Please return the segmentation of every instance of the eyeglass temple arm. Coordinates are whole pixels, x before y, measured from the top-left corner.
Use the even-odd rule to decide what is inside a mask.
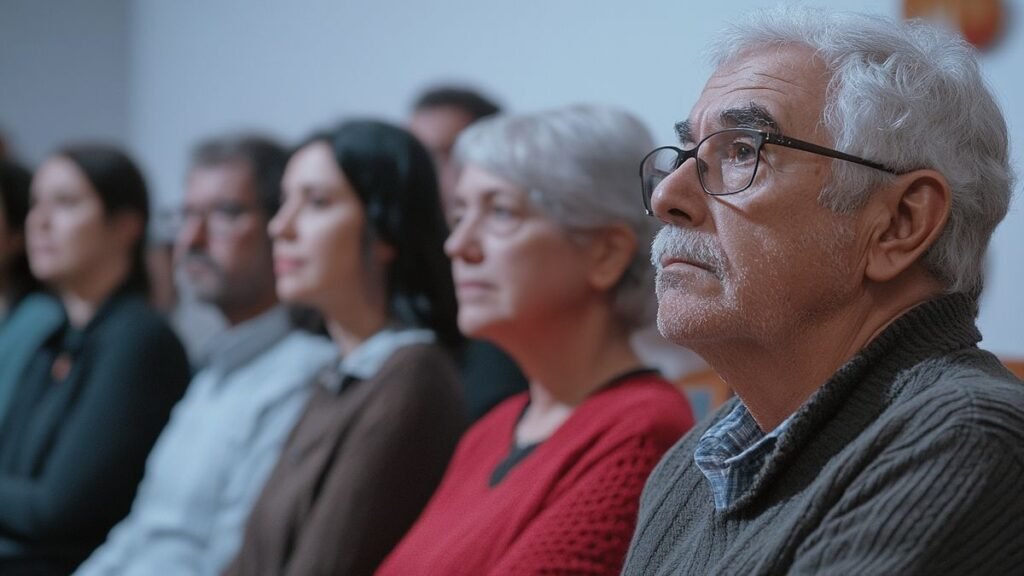
[[[804,141],[772,133],[763,133],[765,143],[778,145],[814,153],[825,156],[859,164],[894,174],[899,174],[899,172],[884,165],[852,155]]]

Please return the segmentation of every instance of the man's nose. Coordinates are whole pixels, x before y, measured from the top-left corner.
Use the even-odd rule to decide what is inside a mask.
[[[708,196],[703,189],[697,171],[698,159],[692,158],[686,160],[675,170],[659,183],[652,195],[651,206],[654,216],[667,224],[692,228],[699,227],[706,217]]]

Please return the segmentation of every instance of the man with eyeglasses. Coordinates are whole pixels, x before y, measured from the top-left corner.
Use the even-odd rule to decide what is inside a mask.
[[[106,542],[79,568],[79,575],[162,574],[219,574],[238,549],[249,512],[279,454],[280,449],[308,399],[316,371],[334,358],[335,348],[325,339],[292,329],[290,312],[278,304],[267,224],[279,205],[280,181],[288,155],[279,145],[265,138],[245,135],[214,139],[201,144],[194,152],[178,226],[176,257],[199,299],[220,310],[229,327],[218,336],[150,455],[143,480],[129,516],[112,530]]]
[[[682,146],[657,148],[640,165],[644,209],[665,223],[653,245],[661,333],[701,354],[738,395],[670,451],[648,481],[624,574],[1014,574],[1024,559],[1024,385],[976,343],[982,338],[975,326],[985,250],[992,231],[1008,210],[1012,182],[1005,122],[966,45],[945,31],[917,23],[799,8],[758,12],[720,35],[713,59],[717,67],[688,118],[676,126]]]

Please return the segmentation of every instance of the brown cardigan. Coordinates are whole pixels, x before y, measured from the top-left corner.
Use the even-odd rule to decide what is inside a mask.
[[[248,520],[241,551],[225,572],[229,576],[252,575],[370,575],[409,529],[437,487],[463,428],[464,416],[456,368],[447,352],[435,344],[416,344],[398,349],[372,379],[350,383],[337,394],[318,385]]]

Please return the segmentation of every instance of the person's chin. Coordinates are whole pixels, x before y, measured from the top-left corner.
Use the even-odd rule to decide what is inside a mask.
[[[495,342],[503,339],[512,324],[507,314],[497,312],[489,307],[468,305],[469,306],[460,306],[457,319],[458,326],[463,335],[473,339],[484,340]]]
[[[465,336],[476,339],[486,338],[487,330],[492,324],[486,315],[480,314],[475,311],[460,309],[457,320],[458,327]]]
[[[215,306],[222,301],[222,292],[218,289],[212,286],[197,284],[193,284],[193,292],[196,300],[204,304]]]
[[[278,298],[284,303],[315,307],[316,304],[308,287],[302,282],[295,278],[285,276],[276,278],[275,288]]]

